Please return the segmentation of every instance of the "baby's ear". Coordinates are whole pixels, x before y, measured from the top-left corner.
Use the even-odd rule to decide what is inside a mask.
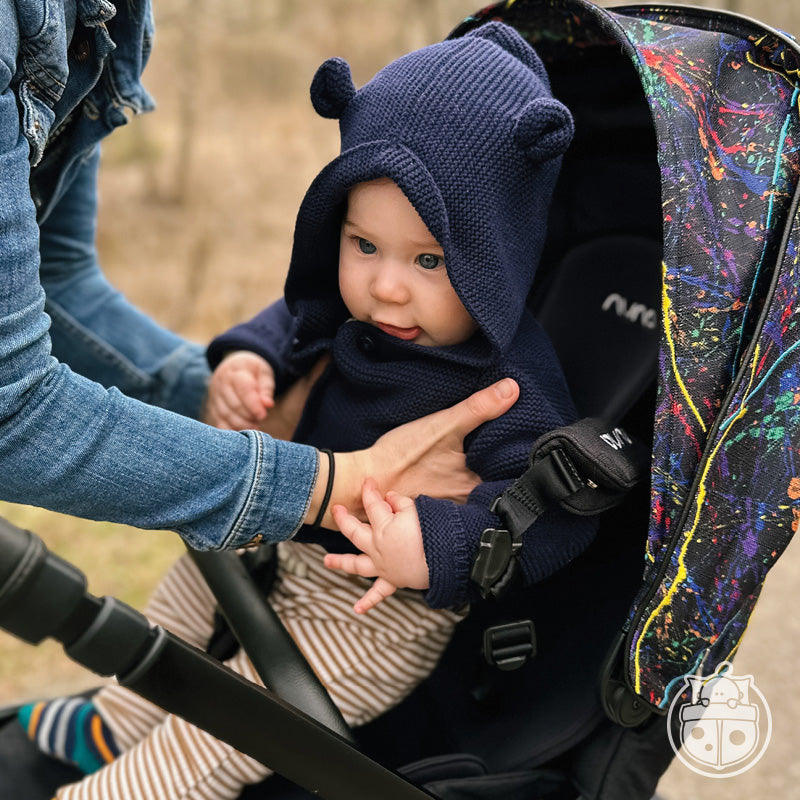
[[[572,139],[574,128],[572,116],[563,104],[549,96],[533,100],[526,105],[515,121],[513,134],[516,143],[526,154],[530,160],[537,162],[544,161],[562,155],[567,149]]]
[[[346,61],[340,58],[331,58],[324,62],[318,69],[311,83],[310,93],[313,106],[317,113],[326,118],[337,119],[341,117],[345,108],[356,92],[349,65]]]
[[[493,21],[484,24],[468,32],[465,36],[487,39],[505,50],[531,69],[546,87],[550,88],[549,79],[544,66],[538,55],[533,48],[516,29],[497,21]]]

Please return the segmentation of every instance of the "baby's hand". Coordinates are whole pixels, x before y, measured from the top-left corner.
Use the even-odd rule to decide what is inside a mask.
[[[261,357],[249,351],[235,351],[226,356],[211,374],[203,417],[204,422],[219,428],[235,430],[255,429],[267,416],[268,410],[274,406],[275,376],[271,365]]]
[[[363,552],[359,554],[329,554],[324,558],[326,567],[366,577],[378,577],[374,583],[354,606],[355,613],[364,613],[401,587],[424,589],[429,587],[429,574],[423,546],[419,519],[412,499],[394,492],[387,492],[385,499],[378,490],[376,482],[370,478],[364,482],[362,497],[368,523],[362,523],[341,505],[334,506],[332,512],[335,522],[343,534]]]

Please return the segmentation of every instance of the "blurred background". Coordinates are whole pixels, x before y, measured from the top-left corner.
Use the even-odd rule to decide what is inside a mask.
[[[159,104],[156,112],[134,120],[104,143],[98,244],[106,273],[114,284],[166,326],[201,343],[260,309],[280,294],[290,251],[295,212],[311,179],[338,151],[338,126],[317,116],[309,105],[308,86],[317,66],[335,54],[348,59],[358,86],[394,57],[443,37],[480,4],[471,0],[242,0],[155,0],[157,37],[144,82]],[[744,775],[724,780],[704,779],[677,762],[661,782],[664,799],[781,797],[800,798],[800,763],[792,747],[800,705],[792,668],[800,652],[798,615],[791,613],[800,598],[795,578],[800,568],[800,545],[792,545],[772,572],[735,665],[736,674],[751,674],[773,710],[772,742],[761,762]],[[159,576],[183,549],[176,534],[144,532],[104,523],[91,523],[30,508],[0,503],[0,515],[43,536],[49,547],[86,571],[93,594],[115,594],[140,609]],[[33,649],[0,632],[0,704],[75,690],[98,683],[49,643]],[[702,0],[693,4],[732,10],[800,36],[800,5],[794,0]]]

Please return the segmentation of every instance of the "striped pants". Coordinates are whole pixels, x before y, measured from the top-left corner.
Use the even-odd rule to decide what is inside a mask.
[[[364,579],[328,570],[323,565],[324,550],[319,546],[285,541],[278,546],[278,574],[269,601],[350,725],[363,725],[401,701],[432,671],[463,613],[428,608],[417,591],[401,590],[365,615],[356,616],[351,607],[369,583]],[[93,700],[123,752],[115,761],[56,793],[60,800],[235,800],[247,784],[260,782],[271,773],[267,767],[117,684],[104,687]],[[157,588],[145,612],[152,621],[202,649],[206,647],[212,633],[215,600],[192,561],[185,555],[173,566]],[[226,665],[253,682],[262,684],[247,656],[240,650]],[[265,731],[265,735],[280,735],[280,731]],[[197,702],[214,702],[200,696]]]

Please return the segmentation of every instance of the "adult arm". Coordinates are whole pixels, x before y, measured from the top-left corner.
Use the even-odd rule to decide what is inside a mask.
[[[317,470],[317,453],[311,448],[279,442],[258,434],[218,431],[169,412],[151,407],[83,378],[52,357],[43,290],[39,281],[39,231],[29,189],[28,143],[21,132],[17,104],[9,85],[15,67],[16,43],[4,22],[0,43],[0,333],[0,496],[6,500],[37,505],[84,517],[108,519],[149,528],[170,528],[178,531],[193,545],[203,547],[236,546],[267,530],[277,539],[291,535],[303,519]]]

